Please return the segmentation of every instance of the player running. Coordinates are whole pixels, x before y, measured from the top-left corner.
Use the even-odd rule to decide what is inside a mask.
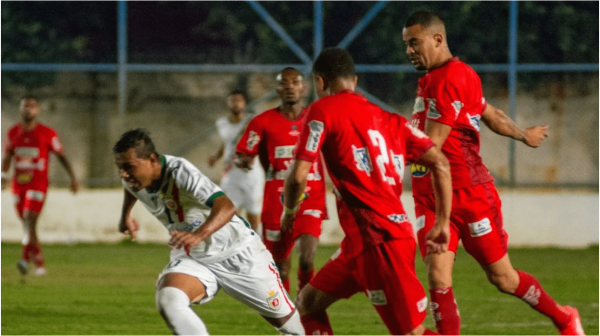
[[[428,73],[420,79],[412,119],[413,125],[424,131],[449,159],[452,173],[453,195],[449,251],[438,254],[426,254],[425,247],[426,237],[436,221],[436,202],[434,198],[431,179],[432,175],[426,167],[412,166],[412,182],[418,230],[418,237],[422,255],[427,266],[432,307],[437,330],[443,334],[458,334],[460,330],[460,318],[457,305],[452,291],[452,271],[458,242],[461,238],[466,251],[476,259],[486,273],[488,280],[502,292],[516,296],[552,320],[563,335],[584,335],[576,308],[559,305],[544,291],[539,283],[532,275],[513,268],[508,255],[508,236],[504,230],[500,199],[493,183],[493,179],[479,157],[480,139],[480,122],[484,123],[494,132],[523,142],[530,147],[538,147],[546,136],[547,126],[535,126],[523,130],[516,125],[500,110],[487,103],[483,96],[480,78],[469,66],[451,55],[447,42],[444,21],[436,14],[424,10],[410,16],[403,29],[403,39],[407,46],[406,54],[417,70],[424,70]]]
[[[1,168],[2,190],[6,187],[10,177],[8,173],[10,166],[14,158],[14,174],[12,178],[12,191],[18,216],[22,221],[24,229],[24,237],[22,241],[22,259],[17,262],[17,267],[22,276],[28,273],[28,263],[33,262],[36,268],[35,275],[43,275],[47,273],[39,239],[37,235],[37,221],[45,201],[48,187],[48,172],[49,154],[54,152],[70,177],[71,182],[70,189],[74,194],[79,190],[79,184],[75,177],[71,166],[66,156],[56,131],[36,120],[40,111],[39,100],[33,96],[24,96],[20,102],[20,108],[21,122],[8,129]]]
[[[277,91],[282,102],[280,107],[266,111],[256,116],[249,124],[236,148],[239,157],[235,162],[245,169],[250,169],[253,157],[258,156],[266,171],[265,195],[261,220],[263,224],[263,241],[272,254],[280,272],[285,288],[289,291],[291,260],[291,253],[296,241],[299,250],[298,289],[302,289],[314,275],[313,261],[321,231],[322,220],[327,218],[325,195],[325,185],[323,169],[320,159],[316,160],[311,167],[299,212],[295,219],[294,232],[282,235],[280,228],[280,221],[283,210],[282,199],[284,180],[293,157],[293,152],[308,110],[301,106],[307,90],[302,74],[295,68],[287,68],[277,75],[278,84]]]
[[[223,141],[223,143],[217,152],[209,157],[209,166],[212,167],[221,157],[225,157],[225,170],[220,184],[222,189],[235,205],[240,215],[242,210],[246,210],[246,217],[253,230],[257,231],[260,223],[261,203],[263,196],[263,191],[265,178],[263,169],[257,164],[255,169],[249,170],[245,170],[238,167],[233,164],[233,160],[235,155],[235,147],[251,116],[246,114],[245,110],[247,101],[243,91],[235,90],[228,95],[226,101],[229,112],[228,116],[220,118],[216,121],[217,130]]]
[[[339,48],[325,48],[314,62],[313,71],[316,90],[320,99],[310,106],[305,125],[296,148],[295,160],[285,183],[285,200],[282,230],[291,226],[298,209],[298,200],[305,188],[310,169],[321,151],[336,190],[340,223],[345,234],[340,251],[323,267],[300,293],[297,304],[307,334],[333,334],[328,320],[320,319],[318,314],[339,299],[348,298],[359,291],[366,294],[384,322],[391,334],[436,334],[421,325],[426,315],[427,296],[415,273],[414,262],[416,246],[413,230],[400,200],[396,195],[401,179],[405,159],[428,166],[435,176],[436,194],[439,202],[437,222],[428,237],[429,253],[438,253],[445,250],[448,237],[448,220],[450,212],[451,181],[448,162],[441,152],[422,132],[412,129],[405,119],[404,127],[392,133],[388,121],[390,115],[354,91],[357,79],[352,58],[347,51]]]
[[[140,224],[129,215],[137,199],[170,231],[170,261],[158,277],[156,296],[156,305],[163,319],[175,334],[208,335],[206,326],[190,307],[190,303],[201,304],[212,300],[221,288],[232,297],[254,309],[279,331],[288,334],[303,335],[304,330],[294,306],[283,287],[271,255],[262,243],[258,236],[243,219],[235,214],[235,207],[221,189],[213,183],[188,161],[182,158],[158,154],[151,139],[144,130],[137,129],[124,133],[112,149],[124,189],[124,199],[121,218],[119,224],[119,231],[131,236],[134,241]]]

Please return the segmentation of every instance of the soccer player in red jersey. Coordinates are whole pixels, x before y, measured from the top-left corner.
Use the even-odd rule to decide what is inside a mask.
[[[456,302],[452,290],[452,270],[458,242],[461,238],[467,252],[474,257],[486,273],[488,280],[502,292],[516,296],[529,304],[532,308],[549,317],[562,334],[583,334],[578,312],[575,308],[559,305],[544,291],[539,283],[532,275],[513,268],[509,259],[507,246],[508,238],[503,226],[501,202],[490,175],[479,154],[481,121],[494,132],[523,142],[530,147],[538,147],[546,136],[547,126],[537,126],[521,129],[500,110],[487,103],[483,96],[480,78],[471,68],[452,55],[447,44],[444,21],[437,15],[424,10],[411,15],[403,28],[403,39],[407,46],[406,52],[415,69],[427,71],[426,75],[420,78],[412,120],[413,125],[426,133],[437,146],[441,148],[451,164],[453,194],[450,243],[448,251],[438,254],[425,254],[425,240],[436,219],[435,211],[437,203],[434,199],[430,173],[426,167],[412,166],[412,181],[419,240],[422,255],[427,266],[431,300],[436,327],[441,334],[458,334],[460,330],[460,319]]]
[[[36,230],[37,220],[44,203],[48,186],[48,169],[49,153],[54,152],[70,176],[71,182],[71,191],[75,193],[80,188],[70,164],[65,155],[59,138],[55,130],[38,122],[37,117],[40,110],[38,99],[33,96],[26,96],[20,100],[20,108],[21,122],[15,125],[8,130],[1,167],[2,177],[2,189],[5,188],[10,178],[8,174],[10,166],[14,158],[14,174],[12,178],[12,190],[17,212],[23,223],[25,234],[22,243],[22,259],[16,265],[23,276],[27,273],[28,263],[33,261],[36,267],[36,275],[44,275],[46,271],[41,249]]]
[[[254,157],[258,155],[267,175],[261,220],[263,224],[263,241],[272,254],[277,265],[285,288],[289,291],[290,287],[291,251],[296,243],[299,251],[298,290],[302,289],[314,275],[313,261],[321,231],[322,219],[327,219],[324,173],[320,158],[314,161],[311,167],[303,201],[298,214],[295,218],[294,232],[282,235],[280,228],[281,215],[283,211],[282,196],[285,177],[293,157],[293,153],[308,110],[302,107],[302,102],[307,90],[302,73],[294,68],[286,68],[277,75],[278,84],[277,91],[282,103],[279,107],[263,112],[252,119],[237,145],[236,152],[238,156],[235,163],[244,169],[250,169]]]
[[[340,223],[345,234],[341,248],[300,293],[296,302],[307,334],[332,334],[331,325],[315,316],[339,299],[348,298],[359,291],[366,294],[384,322],[391,334],[436,334],[421,325],[426,315],[427,296],[415,273],[414,263],[416,244],[413,230],[397,194],[405,159],[427,166],[435,176],[436,193],[438,200],[437,224],[428,236],[429,253],[439,253],[445,249],[449,236],[448,224],[451,201],[451,178],[447,159],[423,133],[414,129],[405,120],[404,127],[394,131],[389,126],[389,112],[384,111],[354,91],[357,79],[352,58],[346,50],[338,48],[327,48],[314,60],[313,69],[316,91],[320,99],[311,105],[296,149],[295,160],[285,181],[284,213],[281,230],[291,226],[298,209],[298,200],[304,190],[311,166],[321,152],[336,190]]]

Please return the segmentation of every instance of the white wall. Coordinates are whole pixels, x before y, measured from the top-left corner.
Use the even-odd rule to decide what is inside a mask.
[[[599,242],[599,194],[594,192],[570,191],[501,191],[505,228],[509,235],[510,246],[547,246],[582,247]],[[117,189],[105,190],[82,190],[76,196],[63,189],[50,189],[45,206],[38,222],[38,232],[42,242],[84,242],[101,241],[114,242],[124,238],[116,229],[120,214],[123,191]],[[22,226],[16,215],[10,191],[4,190],[1,194],[1,241],[20,241],[23,235]],[[142,242],[166,242],[168,238],[167,230],[138,203],[133,210],[133,216],[140,221],[142,228],[138,235],[138,240]],[[339,243],[343,237],[343,233],[339,227],[332,194],[328,192],[328,200],[331,220],[325,222],[321,239],[322,243]],[[413,201],[409,193],[405,193],[402,199],[409,216],[414,221]]]

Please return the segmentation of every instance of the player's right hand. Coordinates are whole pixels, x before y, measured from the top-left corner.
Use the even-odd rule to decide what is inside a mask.
[[[523,140],[524,143],[529,146],[535,148],[539,147],[544,139],[548,137],[547,131],[550,127],[546,125],[544,126],[535,126],[525,129],[525,137]]]
[[[426,235],[425,240],[426,238],[427,254],[436,254],[446,252],[447,250],[450,239],[450,230],[448,225],[441,225],[435,224],[431,229]]]
[[[136,241],[137,232],[140,230],[140,226],[139,222],[135,219],[128,217],[128,218],[124,220],[122,219],[119,224],[119,232],[123,233],[130,236],[132,241]]]

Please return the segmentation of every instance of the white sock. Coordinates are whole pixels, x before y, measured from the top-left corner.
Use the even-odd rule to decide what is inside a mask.
[[[290,318],[284,325],[279,328],[275,328],[283,334],[288,335],[305,335],[305,331],[300,319],[299,313],[298,313],[297,309],[296,309],[293,314]]]
[[[171,330],[178,335],[209,335],[205,325],[198,315],[190,308],[190,301],[186,293],[179,289],[174,287],[165,287],[156,292],[156,302],[157,308]]]

